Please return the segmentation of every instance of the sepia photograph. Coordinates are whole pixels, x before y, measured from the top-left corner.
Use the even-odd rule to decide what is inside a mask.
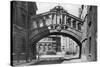
[[[10,51],[11,56],[10,65],[13,66],[32,66],[37,65],[64,64],[74,63],[87,62],[92,62],[97,61],[97,6],[95,5],[74,4],[66,3],[44,2],[26,1],[19,1],[15,0],[17,1],[10,1],[11,19],[11,53]]]

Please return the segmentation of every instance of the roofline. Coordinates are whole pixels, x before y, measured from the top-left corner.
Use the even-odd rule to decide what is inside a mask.
[[[72,18],[77,20],[78,21],[82,22],[83,23],[85,21],[80,18],[73,15],[69,13],[65,10],[64,11],[66,12],[62,13]],[[49,14],[53,13],[51,10],[50,11],[38,14],[34,16],[32,16],[33,19],[36,18],[47,15],[51,15]],[[56,13],[55,11],[54,13]]]

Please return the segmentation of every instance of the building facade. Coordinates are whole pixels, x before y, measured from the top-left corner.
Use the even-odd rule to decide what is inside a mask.
[[[84,20],[84,22],[82,26],[82,33],[83,31],[82,40],[82,54],[86,56],[89,62],[90,61],[96,61],[97,59],[97,41],[96,43],[97,37],[97,6],[83,5],[82,4],[80,11],[80,18]]]
[[[28,38],[28,33],[29,35],[28,31],[30,28],[30,24],[28,23],[32,22],[29,20],[31,20],[31,16],[37,15],[36,14],[36,9],[37,11],[36,3],[35,2],[31,2],[19,1],[11,1],[11,16],[12,14],[11,19],[12,29],[11,27],[12,31],[11,29],[12,33],[11,31],[12,36],[12,40],[13,39],[11,43],[12,43],[11,48],[12,46],[11,59],[12,60],[11,65],[14,64],[13,62],[18,62],[19,64],[19,62],[24,60],[25,61],[26,60],[27,62],[27,60],[30,56],[29,57],[30,50],[28,49],[29,45],[28,47],[29,44],[28,41],[29,43]]]

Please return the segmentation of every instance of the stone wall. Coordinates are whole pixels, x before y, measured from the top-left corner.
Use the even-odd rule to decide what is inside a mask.
[[[96,43],[97,37],[97,6],[84,5],[86,6],[83,5],[81,9],[82,11],[80,16],[82,20],[83,18],[84,20],[84,22],[82,26],[82,33],[83,31],[82,40],[82,54],[86,56],[89,62],[90,61],[95,61],[97,58],[97,41]]]
[[[27,53],[29,53],[29,51],[26,51],[30,49],[26,46],[30,44],[26,42],[28,42],[28,32],[29,34],[28,30],[30,29],[31,16],[37,15],[36,14],[36,9],[37,11],[36,3],[34,2],[20,1],[11,1],[11,24],[12,30],[11,28],[12,32],[11,30],[12,38],[11,36],[12,40],[12,45],[11,43],[12,48],[11,52],[12,58],[12,60],[15,60],[19,62],[20,60],[24,60],[28,59]]]

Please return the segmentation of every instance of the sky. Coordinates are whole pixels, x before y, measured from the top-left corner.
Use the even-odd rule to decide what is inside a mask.
[[[53,3],[49,2],[51,3],[47,2],[38,2],[36,3],[37,5],[37,9],[38,7],[37,14],[38,14],[49,11],[51,9],[58,5],[63,7],[67,12],[74,15],[75,16],[79,17],[79,8],[82,6],[78,4],[74,4],[60,3]]]

